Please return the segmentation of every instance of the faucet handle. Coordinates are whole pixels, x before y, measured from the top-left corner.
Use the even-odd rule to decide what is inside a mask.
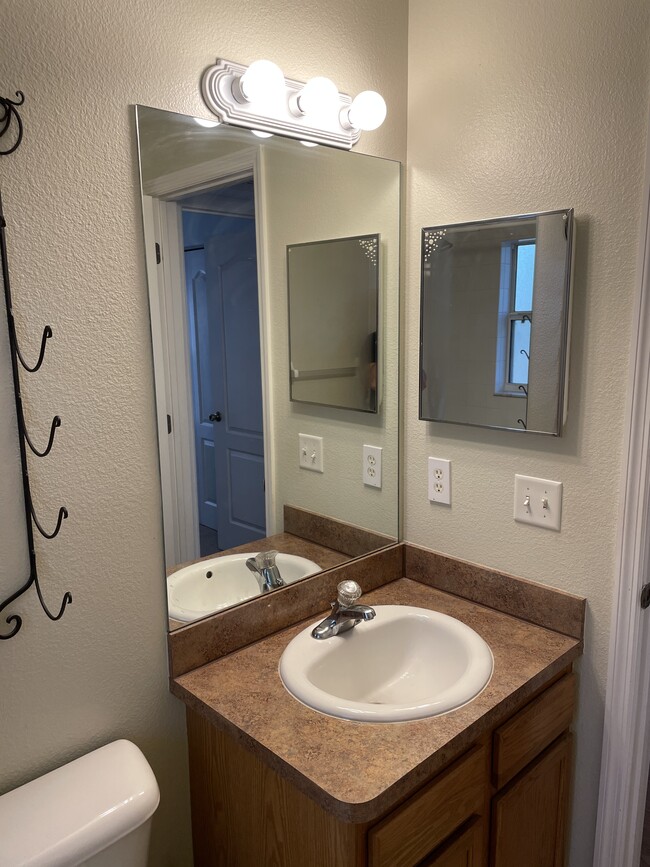
[[[264,551],[257,554],[254,559],[256,564],[260,569],[265,568],[270,568],[275,566],[275,560],[279,552],[276,550],[271,550],[267,551]]]
[[[348,607],[354,604],[362,594],[362,590],[358,583],[352,580],[344,580],[338,584],[337,590],[338,594],[338,604],[343,607]]]

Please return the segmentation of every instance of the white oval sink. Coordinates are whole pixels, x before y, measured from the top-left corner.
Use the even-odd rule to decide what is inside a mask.
[[[300,633],[287,646],[280,660],[280,676],[287,690],[301,702],[320,712],[345,719],[373,722],[390,722],[420,719],[451,711],[474,699],[489,682],[493,668],[493,658],[489,646],[476,632],[459,620],[435,611],[407,606],[388,605],[375,607],[376,616],[372,621],[360,623],[347,632],[322,640],[314,639],[311,634],[314,623]]]
[[[256,578],[246,565],[246,560],[256,556],[256,552],[220,556],[184,567],[169,575],[167,581],[169,617],[184,622],[190,622],[259,595],[260,589]],[[275,560],[285,584],[289,584],[318,571],[322,568],[313,561],[290,554],[279,553]]]

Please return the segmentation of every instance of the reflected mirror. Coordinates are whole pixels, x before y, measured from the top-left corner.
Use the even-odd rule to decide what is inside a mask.
[[[380,239],[378,234],[291,245],[287,246],[287,261],[289,300],[290,364],[291,400],[354,409],[366,412],[378,412],[378,305]]]
[[[247,131],[137,105],[136,110],[153,349],[170,625],[172,629],[394,542],[398,536],[398,363],[400,166],[396,162],[274,136],[261,138]],[[343,284],[320,289],[319,307],[291,322],[292,364],[301,372],[363,365],[364,389],[356,389],[357,410],[342,401],[305,402],[291,398],[287,248],[306,251],[314,241],[377,239],[373,305],[370,299],[372,271],[364,254],[365,299],[353,305],[364,309],[365,344],[346,358],[299,355],[322,340],[321,327],[346,290]],[[382,448],[381,480],[365,471],[365,445]]]
[[[422,229],[420,357],[420,418],[424,420],[560,435],[566,412],[571,273],[573,240],[573,213],[572,209],[477,222]]]

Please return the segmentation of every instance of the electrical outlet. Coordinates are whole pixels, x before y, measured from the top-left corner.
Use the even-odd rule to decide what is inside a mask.
[[[428,498],[430,501],[448,505],[451,505],[451,483],[450,476],[451,462],[448,460],[428,457]]]
[[[312,471],[324,473],[323,437],[307,435],[299,433],[299,467]]]
[[[363,481],[365,485],[374,487],[381,488],[382,484],[382,448],[368,445],[363,445]]]
[[[559,531],[561,527],[561,519],[563,486],[560,482],[515,474],[514,519],[519,522],[531,524],[548,529]]]

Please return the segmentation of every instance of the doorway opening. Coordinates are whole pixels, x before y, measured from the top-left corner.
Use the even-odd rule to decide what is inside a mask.
[[[193,411],[200,557],[265,537],[264,452],[254,189],[252,177],[234,184],[182,198],[178,203],[181,208]]]
[[[193,192],[178,190],[171,199],[153,199],[153,217],[162,246],[158,275],[160,333],[165,365],[164,384],[157,383],[159,428],[165,523],[165,548],[167,569],[266,537],[267,517],[265,458],[264,364],[260,340],[261,319],[257,261],[257,234],[254,175],[241,173],[231,179],[216,180]],[[166,429],[161,430],[160,391],[164,389]]]

